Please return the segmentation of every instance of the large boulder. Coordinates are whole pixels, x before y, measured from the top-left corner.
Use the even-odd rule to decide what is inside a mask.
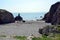
[[[41,29],[39,29],[39,33],[42,34],[46,35],[47,37],[51,31],[52,28],[48,26],[45,27]]]
[[[56,34],[56,33],[60,33],[60,25],[56,26],[48,26],[50,25],[43,27],[45,28],[40,28],[39,31],[39,33],[47,36],[51,34],[51,33]]]
[[[3,9],[0,9],[0,24],[3,24],[10,23],[14,22],[14,18],[12,14],[12,13],[9,12]]]
[[[45,22],[53,24],[53,25],[60,24],[60,20],[59,22],[60,18],[60,2],[56,2],[58,3],[53,4],[50,9],[48,13],[45,14],[44,18]]]

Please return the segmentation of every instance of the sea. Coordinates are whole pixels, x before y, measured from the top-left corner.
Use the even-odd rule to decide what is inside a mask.
[[[19,13],[20,15],[23,19],[24,20],[33,20],[42,19],[46,13],[47,12],[41,12],[29,13],[23,13],[15,12],[17,13],[12,13],[14,17],[18,16]]]

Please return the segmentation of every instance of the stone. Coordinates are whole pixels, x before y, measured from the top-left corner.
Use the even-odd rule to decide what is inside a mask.
[[[7,11],[8,10],[0,9],[0,24],[12,23],[14,22],[14,16],[11,14],[13,13],[11,13]]]
[[[24,20],[21,22],[25,23],[27,21]]]
[[[53,25],[59,25],[60,23],[60,2],[56,2],[58,3],[53,4],[50,9],[49,12],[46,13],[43,19],[44,20],[46,21],[44,22],[51,23]]]
[[[49,26],[49,25],[41,29],[39,29],[39,33],[44,35],[47,36],[51,34],[51,33],[55,34],[56,33],[60,33],[60,29],[58,29],[58,26]],[[59,25],[59,27],[60,27],[60,26]]]
[[[15,17],[15,21],[22,21],[23,19],[20,15],[19,13],[18,16]]]
[[[53,16],[51,23],[54,25],[60,25],[60,4],[56,11],[54,15]]]
[[[50,15],[50,13],[48,13],[50,12],[46,13],[43,19],[44,20],[46,21],[44,22],[50,23],[51,22],[50,18],[51,20]]]

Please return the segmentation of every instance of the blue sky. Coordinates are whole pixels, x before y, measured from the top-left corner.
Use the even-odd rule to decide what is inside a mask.
[[[50,8],[50,6],[58,1],[60,1],[60,0],[0,0],[0,9],[5,9],[11,12],[48,12]]]

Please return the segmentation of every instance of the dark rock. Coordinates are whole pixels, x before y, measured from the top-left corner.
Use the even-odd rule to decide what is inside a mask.
[[[39,29],[39,33],[42,34],[44,33],[42,33],[43,29]]]
[[[24,23],[25,23],[25,20],[21,21]]]
[[[19,13],[18,16],[15,17],[15,21],[22,21],[23,19],[20,15]]]
[[[58,3],[53,4],[50,9],[48,13],[46,13],[43,19],[45,20],[45,22],[53,24],[53,25],[60,24],[60,20],[59,22],[60,18],[60,2],[56,2]]]
[[[48,36],[50,31],[50,27],[48,26],[46,27],[45,27],[41,29],[39,29],[39,33],[44,35],[47,36]]]
[[[54,33],[60,33],[60,28],[58,31],[58,26],[47,26],[41,29],[39,29],[39,33],[45,35],[46,36],[50,35],[50,33],[56,34]]]
[[[9,12],[3,9],[0,9],[0,24],[3,24],[10,23],[14,22],[14,18],[12,14],[12,13]]]
[[[44,20],[46,21],[44,22],[50,23],[51,22],[50,13],[48,13],[50,12],[46,13],[43,19]]]
[[[54,15],[53,16],[51,23],[55,25],[59,25],[60,23],[60,4],[56,11]]]

